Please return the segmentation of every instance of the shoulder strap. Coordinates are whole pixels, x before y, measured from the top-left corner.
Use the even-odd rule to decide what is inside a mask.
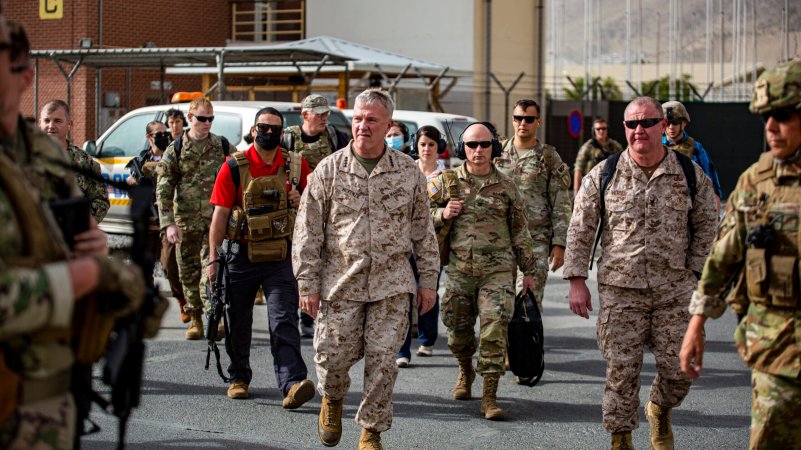
[[[302,157],[298,154],[293,155],[291,151],[281,148],[282,155],[285,162],[285,171],[287,172],[292,189],[300,191],[298,187],[300,182],[302,162]]]
[[[249,170],[249,162],[244,152],[236,151],[226,161],[229,167],[234,187],[238,189],[241,183],[242,174],[241,173],[242,170]]]
[[[676,155],[684,173],[688,186],[691,200],[691,204],[694,204],[697,192],[697,180],[695,171],[693,166],[693,162],[691,158],[675,150],[672,150]]]
[[[604,229],[605,211],[605,193],[611,180],[615,173],[617,164],[621,156],[622,152],[612,154],[606,158],[602,172],[600,181],[599,194],[599,219],[597,231],[589,266],[590,271],[592,269],[596,251]]]
[[[222,147],[223,149],[223,153],[226,157],[230,155],[230,144],[226,137],[222,135],[220,135]]]
[[[183,133],[175,139],[173,146],[174,144],[174,150],[176,159],[176,163],[180,163],[180,159]]]
[[[331,149],[332,154],[338,149],[339,145],[339,137],[335,127],[327,123],[326,127],[328,132],[329,138],[329,142]]]

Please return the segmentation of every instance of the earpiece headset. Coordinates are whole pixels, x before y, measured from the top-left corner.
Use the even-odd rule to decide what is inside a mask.
[[[474,125],[480,124],[486,127],[491,132],[492,136],[491,142],[492,142],[491,148],[492,148],[491,158],[501,157],[502,147],[495,126],[489,122],[483,121],[478,122],[474,122],[468,125],[460,135],[455,150],[455,156],[463,160],[467,159],[463,137],[463,136],[467,129]]]

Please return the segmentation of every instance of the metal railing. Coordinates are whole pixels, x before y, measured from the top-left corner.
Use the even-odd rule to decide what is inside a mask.
[[[231,16],[232,24],[231,28],[232,40],[237,41],[275,42],[300,40],[305,38],[305,14],[306,2],[302,0],[266,0],[262,1],[236,1],[231,3]]]

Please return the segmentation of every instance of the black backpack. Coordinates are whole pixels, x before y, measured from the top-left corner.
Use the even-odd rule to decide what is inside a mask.
[[[605,193],[611,180],[615,173],[617,164],[623,152],[618,152],[610,155],[606,158],[600,179],[599,202],[600,211],[599,216],[599,221],[592,253],[588,269],[592,270],[594,260],[597,247],[603,233],[605,213]],[[690,195],[691,205],[694,205],[697,192],[697,181],[692,159],[685,155],[674,150],[672,150],[676,155],[681,167],[687,182]],[[688,230],[692,236],[692,225],[688,214]]]
[[[528,386],[535,386],[542,377],[544,370],[544,335],[542,317],[532,293],[528,291],[524,297],[521,292],[515,297],[514,314],[508,326],[508,354],[510,369],[517,377],[529,379]]]

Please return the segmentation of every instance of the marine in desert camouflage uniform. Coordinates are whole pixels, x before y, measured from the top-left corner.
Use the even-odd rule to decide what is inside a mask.
[[[536,263],[523,197],[511,179],[500,172],[492,163],[492,153],[501,147],[493,130],[487,123],[478,123],[467,126],[457,149],[457,155],[468,160],[454,171],[445,171],[428,183],[432,215],[435,227],[442,227],[445,221],[451,221],[450,230],[449,262],[446,271],[448,279],[441,309],[442,322],[448,329],[448,345],[459,363],[460,371],[453,392],[454,400],[470,400],[471,386],[475,376],[471,361],[478,347],[479,353],[476,371],[484,377],[481,413],[489,420],[501,420],[506,416],[496,401],[498,381],[505,371],[505,360],[507,345],[507,329],[513,313],[515,273],[517,267],[523,275],[523,291],[533,289]],[[477,344],[474,330],[476,317],[480,318],[480,337]],[[456,188],[450,186],[452,177],[458,180]],[[453,197],[452,192],[458,192],[458,197]]]
[[[190,103],[188,117],[191,128],[181,136],[180,157],[176,152],[176,140],[170,144],[161,159],[157,169],[158,179],[156,191],[161,229],[165,230],[168,241],[175,243],[179,275],[187,303],[185,308],[190,314],[191,320],[185,337],[190,340],[200,339],[203,335],[202,311],[209,308],[209,300],[206,292],[209,281],[203,274],[208,263],[209,253],[208,240],[209,228],[213,209],[209,202],[217,170],[225,160],[225,154],[220,136],[210,133],[213,117],[213,106],[207,98],[197,98]]]
[[[602,406],[604,427],[612,436],[612,448],[631,448],[631,430],[638,426],[639,389],[644,347],[649,345],[656,360],[657,374],[652,384],[646,414],[651,425],[651,444],[655,449],[673,448],[673,436],[670,424],[671,409],[679,405],[690,389],[690,380],[680,371],[678,355],[682,334],[689,319],[687,308],[696,279],[693,273],[700,271],[713,241],[717,224],[714,192],[710,181],[695,164],[697,192],[693,202],[690,197],[689,188],[676,153],[668,151],[661,143],[665,122],[660,104],[647,96],[630,102],[625,111],[626,134],[629,147],[621,156],[605,193],[599,192],[601,175],[606,162],[595,167],[583,180],[577,196],[568,234],[564,278],[570,280],[570,310],[586,319],[591,308],[590,294],[585,282],[600,214],[600,195],[605,197],[605,213],[597,278],[600,308],[597,326],[598,345],[607,363],[605,392]]]
[[[541,311],[544,291],[549,263],[553,272],[562,266],[564,259],[565,240],[571,213],[570,178],[569,168],[562,160],[554,147],[539,141],[535,134],[541,123],[539,104],[532,100],[518,100],[515,105],[513,113],[515,136],[504,143],[502,155],[493,162],[498,170],[513,179],[524,198],[530,233],[534,243],[533,250],[538,263],[534,275],[534,296]],[[522,273],[517,275],[517,291],[522,287]]]
[[[341,436],[342,403],[350,385],[348,370],[359,360],[365,358],[364,389],[356,420],[362,431],[359,448],[381,448],[380,433],[390,428],[392,420],[392,393],[398,369],[395,363],[395,355],[403,342],[408,328],[409,295],[417,291],[421,314],[433,308],[439,264],[437,245],[430,217],[424,176],[410,157],[391,150],[384,145],[384,136],[389,128],[394,105],[390,97],[383,91],[372,89],[359,94],[355,103],[352,129],[355,137],[351,144],[322,161],[308,178],[308,185],[301,198],[292,247],[292,260],[300,291],[300,307],[317,320],[314,343],[318,382],[317,388],[323,398],[318,425],[319,438],[327,446],[337,445]],[[420,289],[416,288],[409,257],[414,254],[420,275]]]
[[[732,289],[734,310],[741,318],[734,337],[740,356],[752,370],[752,417],[749,449],[799,448],[801,444],[801,354],[801,295],[798,277],[801,236],[799,221],[801,214],[801,76],[801,59],[797,58],[764,72],[756,82],[750,108],[752,112],[761,114],[765,120],[765,133],[770,150],[742,174],[727,204],[727,211],[719,230],[719,238],[707,260],[689,309],[692,316],[681,350],[681,368],[693,379],[700,377],[704,347],[703,327],[706,319],[720,317],[726,309],[727,292]]]
[[[101,176],[101,169],[99,164],[85,152],[71,143],[67,137],[72,126],[71,112],[69,106],[61,100],[54,100],[45,104],[40,113],[39,124],[41,129],[59,142],[66,151],[72,164],[84,170],[93,172],[96,176]],[[83,195],[91,201],[91,214],[99,224],[106,215],[110,205],[106,185],[99,181],[78,173],[75,177],[78,186]]]

